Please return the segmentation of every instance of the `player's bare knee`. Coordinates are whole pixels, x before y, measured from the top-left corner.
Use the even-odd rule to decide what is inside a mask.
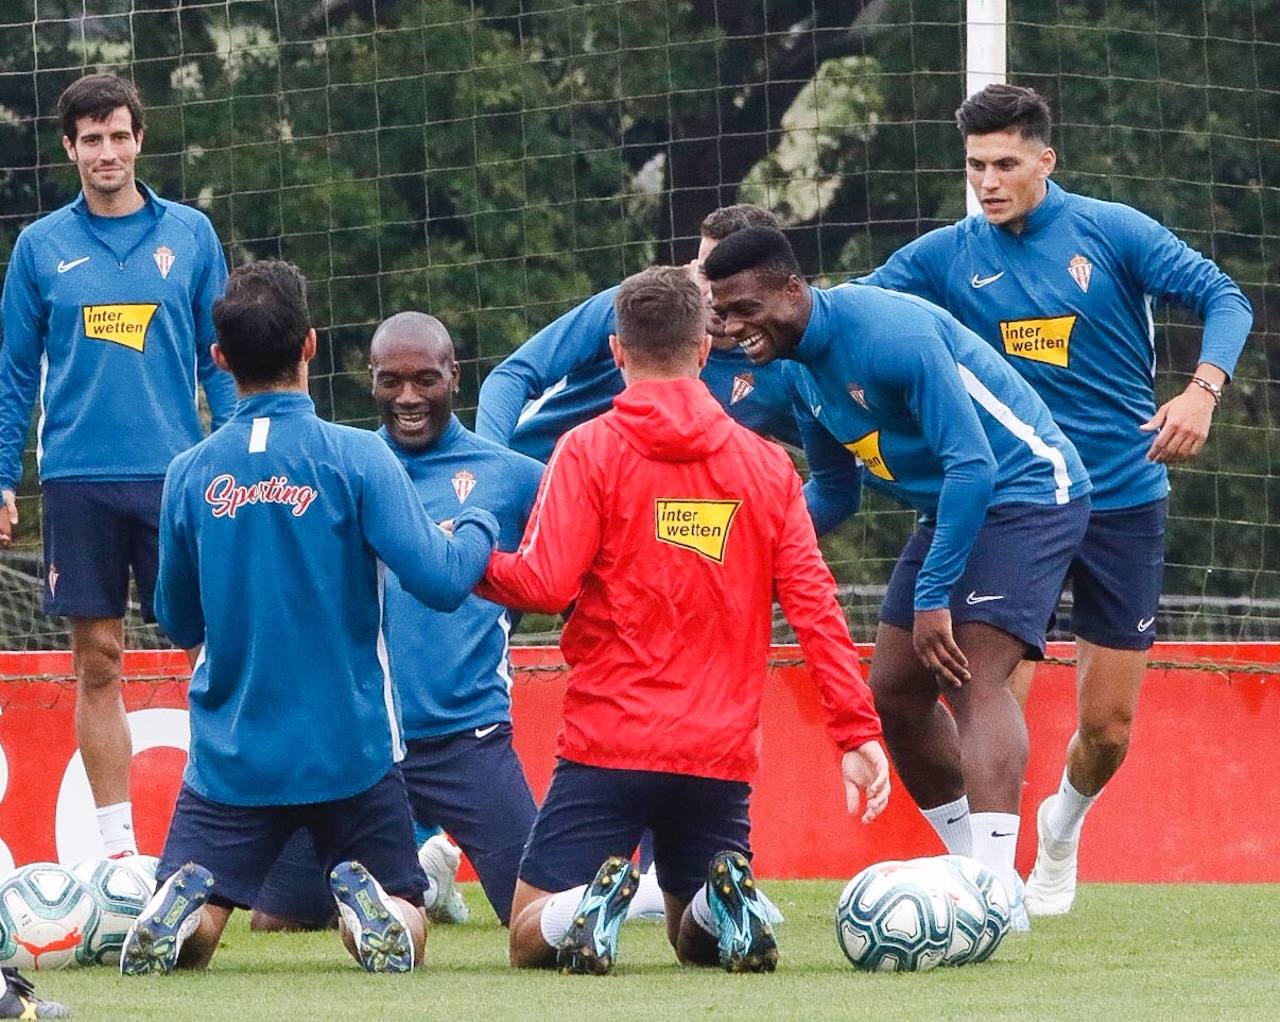
[[[1132,718],[1127,715],[1117,715],[1107,719],[1096,721],[1081,720],[1079,727],[1080,741],[1096,756],[1102,758],[1112,758],[1123,757],[1128,748],[1132,729]]]
[[[73,662],[78,685],[82,692],[96,695],[118,688],[123,666],[123,640],[114,629],[103,627],[80,627],[73,632]]]

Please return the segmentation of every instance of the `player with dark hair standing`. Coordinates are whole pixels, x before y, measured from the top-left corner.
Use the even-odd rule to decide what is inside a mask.
[[[1035,388],[1068,438],[1075,444],[1094,484],[1088,529],[1068,573],[1073,589],[1071,624],[1077,640],[1078,721],[1058,791],[1043,802],[1038,813],[1038,855],[1025,895],[1031,914],[1065,914],[1074,902],[1079,838],[1086,813],[1124,760],[1155,628],[1163,571],[1169,464],[1185,463],[1201,450],[1222,392],[1252,327],[1252,309],[1232,280],[1156,221],[1125,204],[1101,201],[1066,192],[1050,180],[1057,158],[1050,144],[1050,110],[1045,100],[1030,88],[1000,84],[971,95],[955,113],[964,140],[969,184],[982,205],[982,214],[931,232],[900,250],[863,281],[921,296],[945,308],[993,346]],[[1183,392],[1157,408],[1154,391],[1156,353],[1153,306],[1158,300],[1180,304],[1204,318],[1199,364]],[[1033,663],[1019,667],[1016,688],[1029,686]]]
[[[156,607],[161,624],[183,646],[200,648],[189,691],[191,742],[188,764],[157,873],[160,888],[129,932],[122,951],[121,972],[136,974],[208,965],[233,906],[249,907],[288,837],[302,826],[310,832],[338,904],[348,948],[368,971],[408,972],[423,954],[422,892],[428,885],[415,856],[412,820],[399,762],[405,754],[396,697],[381,630],[388,570],[417,599],[440,610],[454,610],[466,599],[497,539],[497,523],[488,512],[468,508],[454,517],[452,540],[433,523],[402,466],[380,436],[319,420],[307,391],[308,365],[316,350],[301,273],[287,263],[263,260],[236,270],[214,311],[218,340],[213,357],[235,375],[240,400],[229,424],[173,461],[165,481]]]
[[[758,764],[760,707],[765,680],[774,592],[795,629],[840,750],[848,807],[855,813],[865,792],[867,821],[880,813],[889,796],[888,764],[878,741],[880,728],[806,510],[800,481],[785,452],[733,422],[698,378],[709,352],[704,297],[685,269],[649,268],[624,282],[615,296],[618,330],[609,345],[627,384],[611,411],[570,431],[555,448],[519,552],[494,555],[480,593],[520,609],[559,613],[576,600],[560,641],[569,672],[555,774],[524,852],[513,910],[510,946],[513,965],[606,973],[615,961],[618,932],[640,875],[626,860],[645,828],[654,834],[656,872],[665,896],[668,936],[683,963],[720,964],[730,971],[771,971],[776,963],[775,917],[754,883],[749,864],[748,783]]]
[[[758,365],[785,358],[789,379],[812,416],[800,418],[810,465],[857,456],[866,482],[920,512],[922,520],[895,565],[880,612],[870,682],[899,775],[951,852],[975,856],[998,875],[1014,897],[1016,927],[1028,928],[1014,861],[1027,743],[1026,725],[1007,683],[1012,669],[1024,656],[1042,657],[1048,622],[1088,517],[1090,483],[1079,458],[1032,389],[988,345],[943,310],[911,296],[851,283],[822,292],[805,284],[786,237],[770,228],[752,228],[725,239],[703,266],[726,331]],[[841,515],[857,504],[858,492],[823,494],[811,479],[810,507],[816,521],[829,517],[823,504],[834,503]]]
[[[81,192],[74,202],[28,225],[19,235],[8,266],[0,315],[4,339],[0,352],[0,547],[10,547],[19,517],[15,497],[34,399],[40,398],[38,465],[41,484],[45,579],[43,612],[69,617],[76,687],[76,733],[107,856],[137,854],[129,789],[132,744],[120,686],[130,569],[137,581],[143,619],[152,621],[161,485],[170,460],[202,437],[195,385],[203,385],[215,429],[230,416],[235,401],[234,382],[211,361],[212,305],[226,282],[226,263],[210,221],[196,209],[161,199],[134,176],[144,136],[143,109],[134,86],[110,74],[93,74],[71,83],[58,101],[64,151],[79,173]]]

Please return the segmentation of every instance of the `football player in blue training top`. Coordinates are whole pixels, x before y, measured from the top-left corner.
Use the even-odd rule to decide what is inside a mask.
[[[1074,591],[1071,625],[1077,640],[1078,722],[1058,791],[1039,806],[1037,861],[1025,889],[1031,914],[1065,914],[1074,902],[1078,843],[1085,814],[1124,759],[1157,618],[1169,484],[1166,466],[1191,460],[1205,444],[1213,414],[1252,326],[1252,307],[1231,279],[1150,217],[1126,205],[1069,194],[1050,180],[1057,158],[1050,144],[1050,111],[1044,99],[1029,88],[1001,84],[989,86],[965,101],[955,115],[964,138],[968,181],[982,205],[982,214],[931,232],[900,250],[864,281],[918,295],[946,308],[999,352],[1035,388],[1078,451],[1093,481],[1093,507],[1084,540],[1068,574]],[[1157,300],[1180,304],[1201,316],[1205,324],[1198,364],[1184,391],[1157,408],[1153,388],[1156,357],[1153,305]],[[1020,668],[1015,688],[1026,690],[1033,664]]]
[[[234,382],[211,361],[212,305],[224,287],[227,271],[221,246],[207,217],[196,209],[162,199],[134,177],[144,135],[144,109],[133,85],[111,74],[91,74],[72,83],[58,100],[64,150],[79,172],[81,193],[74,201],[24,228],[15,244],[4,281],[0,363],[0,549],[10,546],[19,515],[15,498],[35,397],[40,395],[38,466],[41,485],[45,613],[69,617],[76,684],[75,731],[95,804],[106,856],[137,854],[129,787],[132,741],[120,687],[130,570],[137,582],[143,620],[152,620],[161,489],[168,462],[203,436],[195,386],[203,386],[216,430],[235,408]]]
[[[537,810],[512,742],[510,634],[513,622],[506,609],[472,594],[451,614],[433,610],[406,592],[390,574],[386,580],[384,635],[392,673],[399,695],[408,752],[401,765],[415,818],[442,826],[467,854],[501,923],[508,924],[520,858]],[[475,436],[452,413],[460,376],[452,339],[441,321],[419,312],[405,312],[390,317],[374,332],[370,353],[371,390],[383,424],[379,433],[409,474],[429,513],[439,521],[451,520],[465,508],[483,508],[493,514],[500,526],[499,548],[511,552],[519,546],[544,468],[539,462]],[[333,910],[314,851],[290,847],[253,902],[259,928],[265,928],[259,913],[299,923],[323,923]],[[418,857],[432,883],[425,895],[428,917],[437,922],[465,921],[467,911],[454,884],[459,852],[442,836],[432,836],[421,847]]]
[[[546,463],[558,439],[571,428],[611,409],[613,398],[623,390],[623,379],[610,354],[609,337],[618,331],[614,306],[618,287],[613,287],[583,302],[535,334],[489,373],[480,389],[475,432]],[[721,331],[715,320],[708,325],[714,348],[701,377],[730,416],[753,432],[799,446],[790,397],[778,368],[755,367]],[[714,210],[702,221],[699,254],[689,269],[696,274],[701,263],[718,242],[736,230],[751,226],[780,226],[773,213],[754,205],[740,204]]]
[[[921,512],[921,523],[896,563],[881,609],[870,679],[888,744],[903,781],[953,853],[972,855],[993,870],[1010,889],[1018,928],[1028,927],[1014,862],[1027,743],[1026,723],[1008,686],[1010,672],[1024,656],[1042,657],[1048,621],[1088,519],[1090,484],[1082,463],[1035,393],[988,345],[944,311],[915,297],[850,283],[822,292],[806,285],[785,236],[770,228],[750,228],[724,239],[703,265],[727,332],[758,365],[782,357],[795,390],[810,465],[857,456],[866,482]],[[858,502],[857,492],[810,492],[809,507],[815,521],[831,520],[830,503],[842,514]],[[821,477],[807,485],[822,491]]]
[[[218,338],[213,357],[235,375],[240,400],[229,424],[173,461],[165,481],[156,610],[165,631],[185,647],[200,647],[189,690],[191,752],[157,872],[159,888],[125,938],[120,967],[126,975],[208,965],[233,906],[249,907],[287,838],[302,826],[310,832],[339,907],[347,947],[368,971],[408,972],[423,955],[425,877],[414,853],[413,823],[399,763],[404,751],[396,695],[381,630],[388,570],[416,599],[445,612],[461,606],[483,570],[499,532],[492,514],[472,507],[454,515],[451,539],[433,522],[403,467],[381,437],[319,420],[307,391],[307,365],[317,349],[300,272],[286,262],[262,261],[237,269],[214,310]]]

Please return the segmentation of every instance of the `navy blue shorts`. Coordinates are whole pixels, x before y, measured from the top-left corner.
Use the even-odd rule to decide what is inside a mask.
[[[406,759],[400,764],[415,821],[440,826],[462,848],[475,869],[487,897],[504,926],[509,922],[518,867],[537,809],[513,745],[511,724],[504,722],[439,738],[409,740]],[[323,925],[333,904],[319,864],[305,837],[290,841],[253,902],[255,908],[281,918],[312,925]]]
[[[1029,660],[1043,658],[1046,631],[1057,606],[1067,572],[1080,546],[1089,520],[1090,502],[1086,495],[1063,505],[1003,504],[989,509],[972,548],[965,570],[953,587],[950,605],[953,625],[975,621],[985,622],[1023,641]],[[934,527],[922,524],[908,540],[892,572],[878,618],[881,622],[909,631],[913,630],[915,581],[933,539]]]
[[[256,807],[232,806],[205,799],[184,783],[178,798],[157,872],[160,883],[189,860],[206,867],[215,879],[210,903],[231,907],[252,907],[265,879],[291,835],[301,827],[310,831],[325,876],[335,864],[352,858],[362,863],[388,893],[420,906],[426,879],[417,861],[408,799],[399,769],[395,767],[370,789],[344,799],[299,805]]]
[[[1155,623],[1163,577],[1165,527],[1168,510],[1167,497],[1154,502],[1120,510],[1094,510],[1090,515],[1084,539],[1069,570],[1073,593],[1071,632],[1095,645],[1116,649],[1148,650],[1156,639]]]
[[[158,525],[163,481],[99,482],[64,482],[56,480],[42,483],[42,527],[45,573],[43,608],[45,614],[81,618],[123,618],[127,604],[131,568],[137,582],[143,620],[154,621],[153,598],[158,566]]]
[[[630,857],[645,829],[652,829],[657,877],[661,890],[687,902],[705,881],[709,860],[720,850],[736,850],[750,857],[748,802],[751,787],[746,783],[659,772],[598,768],[559,759],[549,790],[535,822],[520,867],[520,879],[539,889],[556,892],[591,882],[601,863],[610,856]]]

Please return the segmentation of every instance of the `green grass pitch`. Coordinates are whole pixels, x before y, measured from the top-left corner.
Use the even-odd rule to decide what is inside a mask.
[[[788,916],[778,935],[783,958],[773,975],[743,976],[677,966],[659,924],[639,923],[624,926],[619,965],[605,978],[511,971],[506,964],[506,940],[475,885],[466,885],[466,898],[477,920],[466,926],[436,927],[429,937],[427,964],[409,976],[367,976],[341,951],[336,934],[260,935],[248,932],[246,914],[235,914],[210,972],[126,980],[108,968],[36,974],[38,992],[69,1004],[79,1020],[155,1019],[170,1022],[260,1019],[435,1019],[471,1022],[488,1019],[627,1020],[731,1019],[752,1022],[778,1019],[1081,1020],[1096,1022],[1280,1019],[1280,886],[1087,886],[1070,916],[1036,921],[1032,934],[1009,937],[989,963],[916,975],[860,974],[847,965],[834,939],[832,915],[841,884],[833,881],[775,881],[762,884]]]

